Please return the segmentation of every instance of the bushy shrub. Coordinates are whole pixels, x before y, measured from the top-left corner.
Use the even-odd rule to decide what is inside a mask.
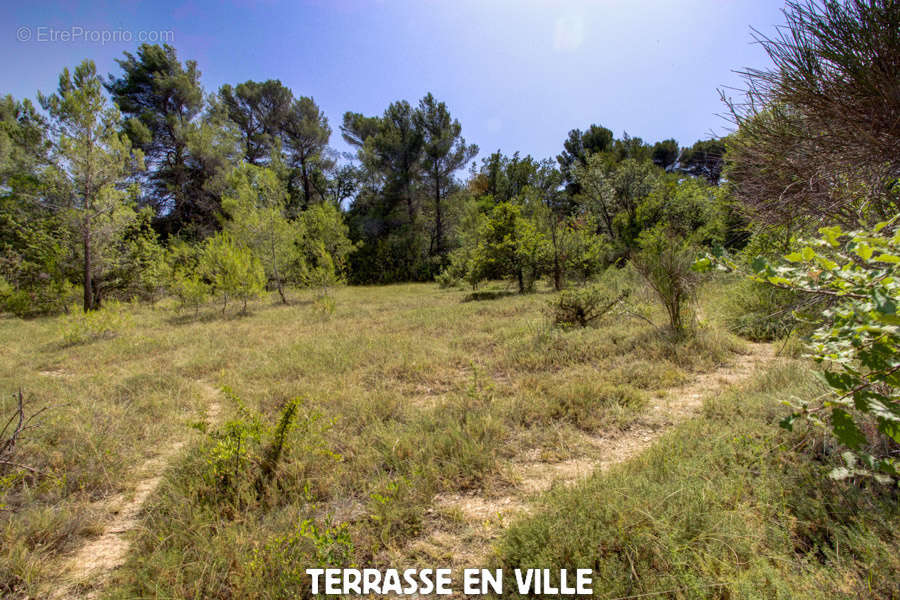
[[[604,286],[595,285],[591,286],[564,290],[548,302],[547,313],[555,325],[566,327],[575,326],[584,327],[608,314],[612,309],[629,295],[630,289],[619,292],[611,292]]]
[[[238,245],[228,234],[220,233],[207,240],[206,244],[200,256],[200,273],[212,282],[212,291],[223,298],[223,311],[227,308],[228,298],[234,298],[243,301],[242,312],[246,312],[247,303],[249,299],[261,296],[264,291],[266,280],[262,263],[248,248]]]
[[[685,333],[690,305],[695,299],[696,291],[701,279],[700,275],[693,269],[696,253],[688,243],[664,226],[659,226],[649,230],[642,232],[638,238],[640,250],[634,254],[632,262],[635,268],[652,289],[666,310],[670,326],[675,335],[680,336]]]
[[[456,286],[460,282],[460,278],[453,272],[449,266],[435,277],[435,280],[438,284],[440,288],[448,288]]]
[[[724,307],[726,325],[730,331],[742,337],[755,341],[770,341],[786,337],[799,323],[793,312],[801,303],[802,299],[796,292],[780,289],[763,283],[743,279],[729,288],[728,294]]]
[[[61,332],[63,344],[69,346],[81,344],[103,338],[113,337],[133,326],[133,318],[127,310],[127,306],[115,300],[105,302],[102,308],[86,312],[76,305],[71,306],[68,314],[61,318]]]
[[[797,419],[805,418],[817,426],[829,426],[835,437],[850,450],[843,454],[847,466],[832,471],[832,477],[841,478],[856,475],[871,475],[884,482],[900,476],[894,455],[900,440],[900,295],[900,230],[891,231],[891,222],[882,222],[870,230],[845,232],[838,226],[820,228],[821,237],[799,242],[800,250],[786,255],[780,263],[758,258],[752,265],[755,281],[814,298],[830,300],[832,304],[820,312],[820,325],[812,334],[808,348],[809,356],[826,367],[822,374],[833,393],[810,401],[793,402],[795,411],[781,422],[789,430]],[[718,257],[718,264],[734,269],[741,267],[726,257]],[[708,268],[715,258],[711,257],[698,262],[698,268]]]
[[[295,398],[287,402],[282,408],[276,425],[269,424],[260,413],[247,409],[241,400],[228,390],[225,390],[238,405],[238,414],[215,430],[207,431],[205,423],[195,426],[207,434],[212,441],[205,454],[205,468],[202,473],[205,491],[202,495],[206,502],[231,504],[241,506],[264,492],[267,485],[276,472],[300,405],[300,400]]]

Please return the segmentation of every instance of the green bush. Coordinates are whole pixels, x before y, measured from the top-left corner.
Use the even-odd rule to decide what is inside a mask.
[[[109,300],[100,309],[86,312],[82,312],[81,308],[76,305],[71,306],[69,313],[62,318],[60,327],[63,344],[67,346],[82,344],[99,339],[113,337],[133,326],[133,319],[127,307],[115,300]]]
[[[833,470],[830,476],[840,478],[870,474],[883,483],[895,480],[900,474],[894,454],[900,441],[900,285],[900,229],[891,230],[893,221],[880,223],[871,229],[845,232],[838,226],[819,228],[820,238],[798,242],[799,250],[786,255],[782,262],[771,262],[759,256],[751,265],[753,281],[829,303],[818,315],[818,327],[811,334],[807,355],[825,366],[822,376],[832,392],[812,400],[796,400],[791,403],[796,411],[780,423],[789,430],[797,419],[804,418],[816,426],[829,427],[836,438],[849,449],[843,455],[845,466]],[[714,264],[726,269],[738,270],[742,267],[725,255],[707,257],[697,262],[696,268],[703,271]]]
[[[843,455],[847,466],[833,470],[831,476],[873,475],[882,482],[900,478],[900,470],[893,454],[900,441],[900,313],[900,229],[891,232],[886,221],[870,230],[843,232],[839,226],[820,228],[821,238],[807,241],[800,250],[787,255],[785,264],[771,264],[761,259],[754,265],[757,279],[777,287],[821,298],[834,298],[836,303],[821,312],[822,323],[811,335],[810,356],[825,366],[823,377],[834,393],[822,401],[793,403],[796,411],[782,422],[789,429],[796,418],[805,417],[818,425],[829,424],[833,434],[850,450]],[[891,441],[884,445],[879,438]]]
[[[726,327],[735,334],[753,341],[770,341],[786,337],[799,323],[793,312],[799,305],[802,299],[797,293],[747,279],[743,279],[730,287],[724,307]]]
[[[658,226],[653,229],[642,232],[638,238],[640,249],[633,257],[632,263],[639,274],[644,278],[666,310],[670,327],[677,337],[685,333],[690,305],[695,301],[697,288],[701,280],[700,275],[693,268],[696,254],[691,245],[665,226]]]
[[[261,262],[250,249],[237,244],[229,234],[220,233],[207,240],[200,257],[199,266],[201,274],[212,282],[212,290],[223,298],[223,312],[227,307],[228,299],[233,298],[243,301],[242,312],[246,312],[247,300],[263,295],[266,282],[265,273]]]
[[[618,304],[630,294],[630,289],[617,293],[608,291],[605,287],[595,285],[562,291],[555,297],[548,302],[547,313],[555,325],[566,327],[577,326],[584,327],[608,314]]]
[[[198,496],[205,504],[224,505],[237,509],[252,505],[265,499],[270,485],[276,478],[282,457],[290,451],[290,445],[298,440],[292,435],[302,404],[299,398],[290,399],[281,408],[275,424],[269,423],[260,413],[247,409],[242,401],[226,388],[226,392],[238,407],[238,414],[215,430],[207,431],[206,424],[196,424],[196,428],[207,434],[210,443],[205,451],[204,466],[201,472],[202,487]],[[319,420],[316,414],[307,414],[306,427]],[[319,436],[315,436],[305,441],[310,442]]]

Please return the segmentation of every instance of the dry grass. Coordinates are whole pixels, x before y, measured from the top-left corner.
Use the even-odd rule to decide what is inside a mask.
[[[0,514],[0,593],[6,597],[29,597],[73,582],[57,574],[84,545],[101,538],[115,520],[116,499],[149,496],[137,527],[122,536],[130,542],[129,560],[113,575],[105,592],[112,597],[295,597],[305,590],[294,574],[313,563],[332,560],[325,541],[348,533],[349,560],[367,565],[433,558],[424,535],[439,518],[464,552],[469,517],[446,501],[448,497],[507,497],[523,476],[508,466],[528,456],[563,469],[594,452],[580,443],[584,435],[610,435],[630,429],[644,417],[659,393],[732,361],[743,344],[716,328],[705,328],[691,341],[674,343],[642,321],[618,320],[587,329],[564,331],[551,328],[542,315],[548,292],[466,302],[466,292],[421,284],[336,289],[336,310],[330,317],[316,310],[311,295],[297,292],[290,307],[268,299],[255,305],[248,316],[221,315],[212,307],[197,318],[175,314],[169,305],[131,307],[130,325],[113,336],[75,345],[63,343],[60,319],[0,320],[0,370],[1,410],[9,409],[9,393],[21,386],[34,406],[51,406],[44,424],[19,449],[45,475],[18,482],[3,500],[13,511]],[[212,441],[189,427],[211,416],[209,386],[231,388],[250,412],[271,423],[286,400],[301,396],[303,406],[274,480],[265,491],[237,503],[217,499],[204,482]],[[156,491],[146,490],[147,473],[140,467],[162,458],[170,465]],[[222,401],[223,422],[239,415],[235,401]],[[92,593],[87,583],[77,593]],[[316,529],[299,526],[307,519]]]

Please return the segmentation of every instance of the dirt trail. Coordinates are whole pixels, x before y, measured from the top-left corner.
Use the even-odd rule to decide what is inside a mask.
[[[460,568],[486,564],[492,543],[514,517],[530,512],[529,499],[556,484],[570,485],[601,469],[623,462],[645,450],[658,438],[675,425],[696,415],[702,408],[704,397],[717,394],[747,379],[757,369],[768,365],[775,359],[776,349],[772,344],[748,344],[748,353],[738,356],[734,362],[713,371],[695,376],[690,383],[669,389],[654,399],[639,421],[626,431],[606,434],[581,434],[586,456],[554,463],[541,461],[539,449],[508,465],[517,483],[506,496],[492,497],[476,495],[442,494],[435,498],[434,507],[430,512],[425,534],[404,550],[405,554],[427,561],[439,560],[451,567]]]
[[[160,453],[144,462],[137,470],[140,478],[132,494],[121,493],[102,501],[102,510],[110,516],[101,535],[85,543],[65,562],[55,589],[46,595],[53,600],[67,600],[77,598],[95,598],[113,570],[124,563],[130,544],[129,533],[138,528],[141,509],[148,498],[161,483],[164,471],[185,444],[186,440],[180,439],[168,444]],[[207,423],[217,423],[221,414],[220,392],[212,386],[204,382],[198,382],[206,399]]]

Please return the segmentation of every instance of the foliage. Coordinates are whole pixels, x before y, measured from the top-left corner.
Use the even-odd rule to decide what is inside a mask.
[[[806,417],[818,425],[830,424],[831,432],[851,451],[844,455],[848,466],[833,470],[832,476],[839,477],[872,473],[880,480],[898,476],[897,460],[883,451],[872,437],[880,434],[900,444],[900,319],[897,309],[900,298],[900,230],[891,231],[886,221],[869,230],[844,231],[838,226],[820,228],[821,238],[808,241],[797,251],[787,255],[785,264],[771,264],[761,259],[754,265],[757,279],[778,287],[815,296],[833,298],[834,304],[821,312],[823,323],[812,333],[809,351],[811,356],[826,367],[823,376],[833,393],[812,403],[802,402],[793,407],[797,410],[782,423],[789,427],[797,417]]]
[[[630,290],[625,290],[617,294],[609,293],[605,286],[586,286],[569,290],[565,290],[548,302],[547,313],[556,325],[566,327],[577,326],[584,327],[606,315],[630,294]]]
[[[681,336],[686,332],[689,306],[695,299],[697,288],[701,278],[693,268],[696,254],[691,245],[666,226],[662,225],[641,233],[638,239],[640,250],[634,254],[632,262],[636,270],[650,286],[666,310],[671,330],[677,336]]]
[[[787,23],[770,37],[756,31],[754,35],[773,63],[768,69],[746,69],[742,73],[746,81],[746,98],[726,101],[738,130],[727,142],[727,177],[737,196],[757,222],[809,232],[822,223],[839,223],[849,229],[891,218],[898,210],[897,172],[900,165],[900,134],[894,117],[900,110],[895,73],[900,65],[900,43],[896,34],[900,23],[900,12],[894,0],[811,2],[790,0],[784,11]]]
[[[141,150],[146,158],[148,168],[142,179],[152,191],[147,201],[154,212],[155,224],[163,234],[197,231],[208,233],[216,228],[215,216],[218,211],[217,202],[211,202],[205,189],[221,167],[203,156],[215,148],[214,144],[205,144],[202,149],[191,141],[200,131],[205,100],[197,63],[191,59],[182,64],[174,48],[168,45],[141,44],[135,54],[124,52],[122,58],[116,61],[123,73],[118,77],[111,77],[105,85],[113,101],[124,114],[124,129],[132,146]]]
[[[562,223],[556,234],[557,258],[562,273],[565,278],[584,283],[603,270],[606,266],[610,252],[610,246],[608,239],[595,234],[596,229],[594,219],[569,219]]]
[[[246,312],[247,300],[261,296],[265,286],[265,273],[262,263],[249,248],[238,245],[228,233],[219,233],[207,240],[201,253],[198,267],[201,274],[211,282],[212,293],[222,296],[223,312],[227,307],[228,299],[233,298],[242,301],[242,312]]]
[[[234,170],[228,177],[228,190],[222,200],[223,211],[229,216],[223,223],[223,229],[230,234],[236,243],[250,249],[262,263],[267,281],[273,281],[283,303],[287,303],[284,288],[289,266],[297,261],[295,243],[300,235],[295,223],[288,220],[285,214],[286,193],[275,172],[270,169],[244,164]]]
[[[204,465],[201,476],[203,481],[201,497],[203,502],[239,510],[266,501],[271,486],[277,483],[280,465],[284,457],[294,451],[294,444],[304,451],[339,458],[326,448],[321,436],[331,427],[318,412],[308,410],[300,398],[291,398],[280,407],[274,422],[269,422],[261,413],[248,409],[240,398],[226,387],[225,392],[237,407],[237,415],[212,431],[204,422],[194,426],[207,435],[210,443],[204,452]]]
[[[446,265],[451,248],[446,239],[453,226],[447,220],[462,197],[454,193],[459,187],[453,175],[467,164],[477,150],[475,146],[466,144],[459,123],[452,119],[446,106],[428,93],[416,106],[404,101],[392,102],[380,117],[368,117],[352,112],[345,113],[341,129],[345,140],[357,150],[356,155],[361,164],[360,189],[348,210],[351,238],[361,246],[353,257],[353,277],[357,283],[377,282],[386,283],[402,280],[430,280]]]
[[[329,286],[333,286],[345,280],[348,270],[348,259],[355,246],[348,236],[348,228],[339,209],[329,204],[319,203],[302,212],[298,219],[299,237],[295,242],[299,247],[299,261],[293,266],[298,282],[311,287],[318,287],[326,291]]]
[[[79,65],[72,74],[66,68],[60,76],[57,93],[49,96],[40,95],[41,104],[50,113],[54,137],[51,168],[48,172],[47,193],[57,208],[65,214],[74,233],[70,238],[74,245],[71,252],[80,258],[85,312],[98,307],[102,298],[102,286],[95,286],[95,280],[102,280],[107,273],[112,255],[119,255],[115,245],[137,218],[137,212],[125,199],[124,181],[130,170],[143,168],[143,155],[138,151],[133,152],[128,138],[119,132],[120,113],[116,107],[108,104],[102,93],[101,80],[92,61],[86,60]]]
[[[113,300],[104,304],[103,308],[87,312],[78,311],[77,307],[72,307],[67,315],[61,317],[60,328],[63,345],[68,346],[73,346],[115,336],[132,327],[134,323],[133,318],[128,306]]]
[[[726,217],[727,213],[724,189],[707,184],[704,180],[695,178],[679,179],[672,175],[662,178],[654,188],[636,208],[633,226],[637,233],[662,225],[668,228],[673,234],[694,244],[711,247],[724,245],[726,239]]]
[[[490,278],[514,278],[518,281],[519,293],[523,293],[530,290],[545,268],[548,249],[546,239],[537,229],[533,222],[522,217],[520,207],[510,203],[501,203],[496,206],[482,225],[479,234],[480,241],[473,254],[470,270],[470,276],[474,282]]]

